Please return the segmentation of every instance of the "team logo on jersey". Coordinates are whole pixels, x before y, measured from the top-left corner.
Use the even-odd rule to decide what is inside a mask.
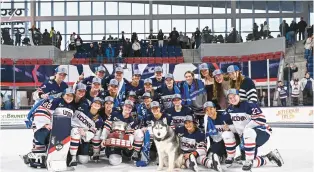
[[[228,111],[229,113],[233,111],[232,109],[228,109]]]
[[[55,140],[56,140],[55,136],[52,136],[51,138],[51,142],[54,146],[55,144]]]
[[[247,120],[247,118],[243,116],[233,116],[232,119],[232,121],[243,121]]]

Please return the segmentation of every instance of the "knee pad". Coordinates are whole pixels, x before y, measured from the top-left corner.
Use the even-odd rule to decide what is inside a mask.
[[[88,163],[89,159],[89,156],[85,155],[78,155],[78,161],[83,164],[84,164]]]
[[[122,156],[117,154],[113,154],[109,155],[109,163],[114,166],[118,165],[122,163]]]
[[[244,129],[243,133],[243,137],[246,138],[252,139],[255,140],[257,136],[257,135],[254,129],[249,128],[245,128],[247,129]]]
[[[230,131],[225,131],[222,133],[222,137],[225,142],[227,141],[225,140],[235,139],[235,137],[234,133],[233,133]]]
[[[38,130],[34,133],[34,137],[36,141],[43,145],[50,143],[49,142],[49,136],[50,132],[49,130],[45,128],[42,128]]]

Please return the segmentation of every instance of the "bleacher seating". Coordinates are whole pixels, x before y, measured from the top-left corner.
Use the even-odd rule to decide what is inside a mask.
[[[253,54],[247,55],[243,55],[239,57],[237,56],[206,56],[202,58],[202,62],[207,63],[213,63],[230,62],[239,62],[258,61],[262,61],[267,59],[271,60],[283,58],[284,57],[284,53],[282,52],[270,52],[268,53]]]
[[[17,59],[15,62],[15,64],[18,65],[51,65],[53,64],[53,60],[51,59],[36,59],[31,58],[27,59]],[[3,63],[2,61],[3,64],[8,64],[13,65],[14,63],[14,61],[11,59],[5,59]],[[0,60],[3,61],[3,60],[4,59]]]

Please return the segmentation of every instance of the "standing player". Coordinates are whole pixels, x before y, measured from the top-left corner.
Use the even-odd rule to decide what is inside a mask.
[[[77,160],[76,156],[78,152],[78,161],[83,164],[87,163],[89,159],[89,155],[90,155],[89,151],[90,141],[93,146],[93,158],[97,159],[99,155],[100,149],[100,145],[101,139],[100,141],[101,130],[103,126],[103,121],[99,114],[99,111],[102,105],[102,99],[97,97],[93,99],[90,108],[86,109],[80,109],[76,110],[72,118],[71,142],[70,147],[71,161],[69,162],[69,166],[77,166]]]
[[[207,151],[206,149],[204,133],[197,127],[197,123],[193,115],[187,115],[185,118],[184,122],[184,126],[181,126],[175,129],[176,132],[180,138],[180,143],[181,149],[183,153],[184,165],[189,168],[193,169],[194,171],[198,171],[197,163],[203,165],[207,168],[209,168],[213,169],[217,171],[222,171],[219,160],[218,156],[215,154],[211,154],[211,159],[206,156],[207,155]]]
[[[72,116],[74,109],[72,102],[74,98],[74,92],[72,88],[67,88],[63,93],[62,98],[58,98],[46,100],[38,107],[34,113],[34,119],[32,127],[34,131],[33,148],[31,152],[23,156],[24,163],[28,164],[32,167],[37,168],[46,168],[45,162],[46,158],[47,146],[49,142],[49,138],[52,127],[51,122],[52,115],[68,115]]]
[[[61,66],[60,66],[55,69],[56,75],[53,77],[44,82],[34,95],[34,98],[37,99],[37,100],[34,105],[29,112],[27,117],[28,121],[26,121],[26,124],[28,128],[31,127],[33,118],[33,114],[36,109],[46,100],[49,99],[57,98],[61,97],[62,92],[67,88],[68,88],[68,86],[64,81],[65,77],[66,77],[68,72],[66,68]]]
[[[103,91],[101,89],[101,79],[96,77],[94,77],[92,81],[92,82],[91,86],[87,86],[86,91],[87,89],[85,97],[86,97],[86,98],[90,103],[94,101],[92,100],[97,97],[102,98],[104,95]]]
[[[243,76],[238,66],[234,65],[230,65],[227,69],[227,72],[229,76],[230,80],[230,88],[233,88],[239,90],[239,94],[241,98],[241,100],[246,100],[251,101],[257,103],[257,98],[258,100],[255,84],[250,78]]]
[[[138,90],[143,88],[144,87],[144,83],[142,79],[141,81],[141,71],[137,70],[134,70],[132,78],[132,81],[127,83],[126,86],[126,92],[133,91],[138,91]]]
[[[107,89],[109,90],[105,90],[103,93],[103,97],[105,97],[109,96],[113,98],[114,100],[114,107],[120,109],[121,103],[122,103],[120,99],[118,97],[119,82],[115,79],[111,79],[109,83]]]
[[[154,70],[155,74],[155,76],[156,77],[152,78],[152,85],[154,89],[158,89],[156,88],[159,87],[164,83],[165,78],[163,76],[163,70],[161,66],[157,66],[157,68],[156,66]]]
[[[229,89],[227,94],[230,105],[227,109],[226,112],[230,115],[236,131],[240,137],[243,147],[245,154],[245,162],[242,168],[243,171],[250,171],[252,167],[257,167],[261,166],[266,165],[268,161],[275,163],[280,167],[283,163],[281,156],[277,150],[271,152],[265,156],[257,156],[257,148],[265,144],[269,139],[271,133],[271,129],[266,123],[266,118],[257,104],[251,102],[245,101],[240,100],[239,92],[235,89]],[[226,146],[228,152],[228,156],[225,163],[231,165],[234,159],[236,146],[236,142],[234,134],[230,131],[225,131],[222,136]]]
[[[172,102],[174,106],[165,110],[165,113],[170,115],[172,117],[173,121],[173,125],[176,127],[180,126],[184,126],[184,121],[187,115],[189,115],[193,114],[193,111],[187,106],[182,105],[182,101],[181,96],[180,94],[175,94],[172,100]]]
[[[101,79],[105,78],[105,75],[106,71],[105,67],[102,66],[96,67],[95,76],[92,76],[94,75],[84,78],[84,76],[83,72],[81,76],[80,74],[79,81],[77,81],[77,85],[80,82],[88,86],[90,86],[91,85],[94,78],[96,77]]]
[[[151,97],[153,101],[158,101],[158,95],[154,89],[152,85],[152,79],[148,78],[147,77],[144,81],[144,88],[141,89],[137,91],[136,92],[139,98],[140,99],[141,99],[140,96],[141,96],[145,93],[147,92],[150,93]]]

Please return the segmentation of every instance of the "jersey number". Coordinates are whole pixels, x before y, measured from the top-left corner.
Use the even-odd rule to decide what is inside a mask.
[[[257,108],[252,108],[252,115],[260,114],[262,112]]]
[[[50,109],[52,105],[52,103],[48,102],[47,102],[42,105],[42,106],[48,109]]]

